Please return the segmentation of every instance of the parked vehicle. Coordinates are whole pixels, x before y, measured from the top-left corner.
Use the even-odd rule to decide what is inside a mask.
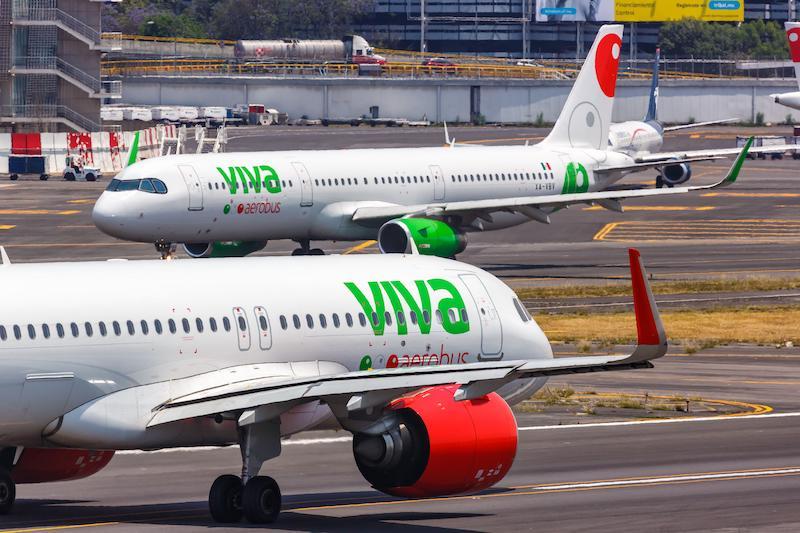
[[[64,171],[63,176],[64,180],[69,181],[84,181],[93,182],[101,179],[102,173],[100,169],[95,167],[86,166],[81,158],[76,156],[67,156],[66,161],[67,165]]]
[[[386,63],[386,59],[374,53],[374,50],[363,37],[356,35],[351,35],[339,40],[303,40],[295,39],[273,40],[240,40],[235,44],[234,52],[237,59],[269,61],[319,62],[341,62],[357,64],[377,64],[382,65]]]

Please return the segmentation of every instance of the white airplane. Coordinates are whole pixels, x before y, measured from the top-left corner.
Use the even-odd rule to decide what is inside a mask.
[[[480,491],[499,482],[510,469],[517,449],[517,427],[509,406],[528,397],[552,375],[652,367],[650,360],[663,356],[668,344],[638,251],[629,251],[639,345],[629,356],[554,357],[546,337],[513,292],[497,278],[473,266],[435,257],[392,255],[223,259],[204,261],[124,261],[11,265],[1,247],[0,286],[3,302],[0,319],[0,513],[10,512],[18,484],[70,480],[92,475],[107,465],[116,450],[240,445],[243,459],[242,476],[223,475],[214,482],[209,493],[210,513],[217,522],[274,522],[281,505],[280,488],[272,478],[258,475],[264,462],[281,454],[281,438],[334,422],[354,434],[354,459],[363,476],[377,490],[403,497],[427,497]],[[98,290],[97,280],[109,280]]]
[[[800,22],[785,22],[785,29],[789,46],[791,59],[794,65],[797,80],[800,84]],[[790,108],[800,110],[800,91],[785,93],[769,95],[775,102]]]
[[[622,25],[603,25],[551,134],[536,146],[460,147],[451,146],[426,148],[294,151],[184,155],[155,158],[130,165],[113,180],[94,206],[93,219],[99,229],[117,238],[154,243],[165,258],[180,242],[191,257],[243,256],[263,248],[270,239],[293,239],[302,246],[293,254],[322,254],[322,250],[309,248],[312,240],[352,241],[376,238],[382,252],[410,252],[451,257],[465,249],[467,232],[500,229],[532,221],[550,223],[549,215],[572,204],[595,204],[621,212],[621,200],[726,187],[735,181],[743,156],[728,177],[712,185],[661,190],[603,190],[628,173],[664,166],[663,156],[652,162],[638,162],[629,155],[608,149],[608,138],[621,46]],[[702,156],[684,158],[669,154],[670,165],[718,158],[717,152],[706,150]]]

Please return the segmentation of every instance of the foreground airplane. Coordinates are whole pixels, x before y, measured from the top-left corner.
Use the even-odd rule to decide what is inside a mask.
[[[796,77],[800,84],[800,22],[785,22],[785,29],[789,46],[791,59],[794,65]],[[786,93],[769,95],[775,102],[790,108],[800,110],[800,91]]]
[[[550,223],[550,214],[570,205],[595,203],[620,212],[621,200],[712,189],[732,184],[739,170],[714,185],[663,190],[603,190],[630,172],[663,167],[663,157],[654,162],[637,162],[632,156],[609,149],[608,138],[622,39],[622,25],[602,26],[550,136],[536,146],[466,147],[295,151],[183,155],[150,159],[130,165],[113,180],[94,206],[93,219],[99,229],[117,238],[154,243],[163,256],[169,256],[175,243],[182,243],[191,257],[243,256],[263,248],[269,239],[292,239],[301,244],[294,254],[322,254],[322,250],[309,248],[312,240],[352,241],[376,238],[382,252],[410,252],[451,257],[465,249],[467,232],[500,229],[532,221]],[[670,165],[717,158],[713,153],[694,158],[669,157]]]
[[[116,450],[239,444],[243,460],[242,476],[223,475],[214,482],[209,493],[210,513],[217,522],[273,522],[281,509],[280,488],[272,478],[258,475],[264,462],[281,454],[281,437],[335,423],[354,434],[353,451],[358,469],[375,489],[397,496],[426,497],[479,491],[498,483],[510,469],[517,449],[517,427],[509,405],[529,397],[552,375],[652,367],[651,360],[665,355],[667,341],[639,254],[629,251],[638,341],[632,355],[554,358],[547,338],[513,292],[497,278],[473,266],[435,257],[392,255],[223,259],[204,261],[123,261],[11,265],[1,247],[0,286],[3,302],[0,319],[0,514],[11,510],[17,484],[76,479],[92,475],[107,465]],[[99,291],[97,280],[115,280]]]

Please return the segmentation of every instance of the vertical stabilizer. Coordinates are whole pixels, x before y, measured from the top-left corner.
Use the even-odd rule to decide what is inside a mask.
[[[644,120],[646,122],[656,122],[658,119],[657,107],[659,94],[659,79],[660,57],[660,48],[655,50],[656,52],[652,76],[652,81],[648,109],[647,114]]]
[[[553,129],[542,144],[579,148],[607,149],[619,63],[621,57],[623,25],[604,25],[600,29],[559,117]]]
[[[796,78],[800,86],[800,22],[786,22],[785,27],[790,51],[790,55],[795,69]]]

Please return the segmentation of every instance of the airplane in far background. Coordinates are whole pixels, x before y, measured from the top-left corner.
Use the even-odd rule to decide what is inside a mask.
[[[797,80],[800,84],[800,22],[786,22],[785,27],[790,53],[791,59],[793,63]],[[800,91],[792,92],[769,95],[775,102],[790,108],[800,110]]]

